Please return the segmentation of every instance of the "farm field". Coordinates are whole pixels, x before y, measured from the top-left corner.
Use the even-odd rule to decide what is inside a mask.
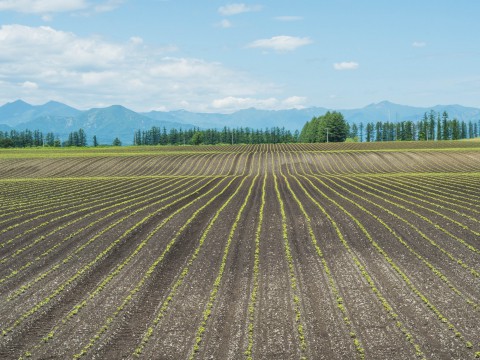
[[[419,142],[152,147],[68,149],[0,149],[0,359],[138,359],[480,359],[480,141],[459,141],[455,142]]]

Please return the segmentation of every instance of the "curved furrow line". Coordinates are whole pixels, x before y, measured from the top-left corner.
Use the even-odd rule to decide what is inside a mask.
[[[390,303],[381,293],[377,285],[367,270],[366,267],[351,248],[340,229],[337,223],[321,204],[320,202],[316,200],[299,180],[298,177],[304,179],[317,193],[322,195],[326,199],[331,200],[306,177],[306,176],[297,173],[293,178],[306,196],[320,211],[328,220],[335,230],[337,236],[353,262],[360,272],[365,281],[367,282],[371,290],[382,305],[386,313],[391,319],[395,321],[396,327],[405,337],[405,339],[414,349],[416,355],[420,358],[424,359],[425,355],[420,346],[414,338],[410,330],[399,320],[399,316]]]
[[[413,182],[413,181],[406,178],[405,179],[397,177],[393,178],[389,177],[382,177],[378,179],[377,177],[370,177],[369,180],[373,181],[374,180],[387,185],[389,189],[395,189],[396,192],[405,196],[414,197],[416,196],[410,194],[419,193],[419,188]],[[431,199],[436,204],[440,203],[445,204],[450,207],[455,207],[475,213],[479,213],[480,215],[480,210],[473,209],[471,206],[460,205],[458,202],[448,201],[452,199],[448,196],[441,196],[434,194],[430,191],[422,191],[422,195],[424,199]],[[424,200],[426,202],[433,205],[430,201]],[[448,208],[452,211],[457,212],[452,208]],[[418,200],[423,200],[418,198],[418,196],[415,198]],[[469,219],[472,217],[466,214]]]
[[[295,320],[297,324],[298,339],[301,352],[301,359],[306,359],[305,353],[307,349],[307,345],[304,332],[305,324],[303,320],[300,301],[301,301],[301,295],[298,288],[293,259],[291,252],[288,227],[287,226],[287,220],[284,202],[280,193],[277,178],[274,161],[274,156],[272,153],[272,164],[274,184],[275,191],[280,208],[282,220],[282,232],[285,255],[288,265],[290,286],[292,293],[295,315]]]
[[[442,152],[442,156],[449,159],[449,163],[456,167],[457,168],[459,172],[463,172],[478,171],[480,167],[474,165],[469,162],[466,162],[464,157],[462,156],[456,156],[454,157],[452,153]],[[433,158],[438,158],[436,153],[427,153]]]
[[[253,360],[253,350],[255,331],[256,308],[258,303],[257,298],[259,286],[260,258],[260,247],[261,235],[264,219],[264,212],[266,200],[266,186],[268,174],[266,173],[263,177],[261,196],[261,203],[259,212],[258,223],[255,232],[255,242],[254,259],[252,279],[252,288],[249,299],[248,310],[248,342],[244,354],[247,360]]]
[[[56,228],[44,236],[47,237],[73,224],[110,209],[117,209],[99,217],[97,215],[94,221],[89,222],[87,225],[81,227],[72,233],[68,233],[64,238],[55,242],[54,245],[46,249],[42,249],[41,255],[31,257],[27,263],[20,263],[16,261],[14,266],[9,274],[0,279],[0,285],[7,280],[19,275],[25,270],[46,257],[66,242],[70,241],[75,237],[98,224],[103,223],[109,218],[119,213],[125,212],[129,209],[142,207],[142,204],[151,203],[152,197],[165,196],[174,193],[176,194],[182,187],[187,185],[196,179],[191,179],[182,183],[183,178],[170,185],[165,187],[168,182],[175,181],[173,180],[159,184],[154,188],[150,188],[147,194],[143,195],[139,194],[134,194],[132,199],[122,201],[101,209],[77,218],[68,223]],[[6,263],[6,260],[15,258],[19,253],[15,252],[6,259],[2,259],[0,263]],[[177,186],[169,191],[164,191],[169,189],[174,186]],[[198,179],[197,183],[202,181]],[[27,247],[31,247],[29,243]],[[25,248],[22,252],[28,249]],[[8,262],[7,264],[3,266],[8,266]],[[125,219],[129,217],[127,215]],[[156,189],[161,187],[161,189]]]
[[[343,320],[357,353],[358,357],[361,359],[365,359],[364,349],[362,343],[358,338],[357,332],[350,320],[348,310],[338,289],[338,286],[334,278],[325,258],[324,253],[320,247],[314,232],[311,219],[297,195],[292,188],[288,179],[280,168],[280,173],[286,185],[289,192],[295,201],[303,216],[306,223],[311,242],[320,260],[326,277],[327,277],[329,289],[337,304],[337,309],[340,314],[340,316]],[[282,153],[284,159],[286,160],[286,154]],[[292,176],[289,170],[288,175]]]
[[[223,190],[219,192],[208,202],[194,213],[177,232],[168,244],[164,251],[154,262],[142,278],[130,292],[128,296],[124,298],[121,304],[113,314],[108,317],[93,337],[88,340],[86,345],[78,352],[74,356],[74,358],[79,358],[87,354],[92,347],[99,341],[101,336],[105,333],[113,322],[122,312],[125,307],[132,301],[134,296],[140,291],[157,266],[161,263],[166,254],[174,244],[180,235],[194,218],[215,199],[225,192],[226,190],[238,177],[234,177]],[[165,302],[159,314],[163,313],[173,299],[176,291],[189,271],[191,264],[195,261],[212,226],[222,211],[239,191],[247,178],[244,177],[241,183],[227,200],[217,211],[204,232],[197,247],[180,274]],[[150,326],[146,334],[150,337],[153,333],[155,326]],[[157,314],[156,323],[154,320],[154,325],[159,322]],[[165,310],[162,310],[165,305]],[[142,338],[142,343],[145,341]]]
[[[418,178],[413,177],[409,177],[408,180],[398,179],[402,184],[406,181],[410,182],[416,186],[420,189],[424,189],[436,193],[440,197],[450,199],[454,199],[459,202],[464,203],[468,206],[480,207],[478,204],[480,197],[471,193],[472,188],[465,188],[466,191],[462,192],[463,188],[460,183],[456,183],[454,188],[452,188],[452,183],[445,181],[439,184],[437,178],[433,179],[429,177],[422,178],[420,183]],[[466,201],[470,198],[476,199],[473,203]],[[448,196],[444,195],[447,191]],[[443,181],[443,177],[439,179]],[[477,186],[474,190],[478,190]]]
[[[162,261],[164,254],[162,254],[152,265],[146,275],[137,285],[124,300],[121,306],[119,306],[112,316],[108,317],[104,325],[98,331],[95,336],[90,339],[89,342],[76,356],[81,356],[96,343],[107,330],[116,318],[117,318],[133,299],[133,297],[140,289]],[[202,211],[216,199],[220,197],[231,185],[240,176],[235,176],[221,192],[216,193],[215,198],[205,204],[189,218],[173,237],[168,246],[171,247],[194,219]],[[184,269],[180,274],[170,294],[166,299],[164,305],[168,308],[168,303],[172,300],[173,294],[181,283],[184,277],[187,275],[188,271]],[[207,233],[204,234],[199,245],[187,264],[187,267],[191,265],[197,257],[208,232],[216,218],[210,222]],[[231,196],[227,199],[227,203],[229,203],[242,187],[240,185]],[[243,183],[245,181],[246,177],[240,182]],[[220,211],[218,213],[219,216]]]
[[[471,251],[477,254],[480,254],[480,250],[478,249],[461,238],[453,234],[449,231],[435,222],[408,207],[402,205],[396,202],[392,201],[384,196],[398,198],[406,203],[407,201],[395,196],[388,193],[375,188],[374,190],[379,193],[383,194],[383,196],[378,195],[370,191],[362,190],[366,193],[377,198],[379,198],[388,203],[392,205],[408,212],[414,215],[418,218],[428,223],[437,229],[443,232],[451,238],[455,240],[461,244],[466,248]],[[353,183],[360,184],[368,188],[372,189],[372,187],[366,185],[362,182],[352,178],[348,179]],[[476,236],[480,235],[479,233],[460,225],[462,228],[471,232]],[[475,269],[470,269],[473,274],[479,278],[480,274]],[[452,223],[458,224],[451,219],[445,216],[441,216],[444,218],[448,218],[448,221],[452,221]],[[435,210],[428,209],[432,212]],[[416,206],[421,207],[417,204]]]
[[[35,277],[35,279],[24,284],[11,294],[6,300],[9,301],[23,294],[34,285],[45,279],[47,275],[58,270],[70,262],[74,260],[90,245],[95,242],[108,232],[140,212],[146,211],[150,208],[154,208],[159,205],[173,198],[174,200],[161,208],[151,212],[145,217],[139,223],[135,224],[134,228],[138,227],[138,224],[142,224],[157,214],[166,209],[197,193],[215,180],[213,179],[198,188],[195,187],[203,180],[199,179],[196,183],[181,191],[184,193],[189,191],[193,191],[177,199],[178,193],[176,188],[168,192],[174,194],[163,198],[154,202],[149,202],[145,205],[121,217],[113,222],[107,223],[105,227],[97,232],[85,242],[80,244],[66,255],[63,259],[58,260],[56,264],[52,265],[45,271]],[[45,256],[49,254],[55,248],[51,248],[44,252]],[[132,230],[128,229],[123,236],[128,235]],[[95,226],[99,222],[94,222],[91,226],[87,226],[87,228]],[[123,207],[120,211],[115,211],[112,215],[116,213],[124,211]],[[83,231],[81,228],[75,235]],[[69,240],[70,236],[64,239],[64,241]]]
[[[6,206],[11,203],[20,205],[27,209],[31,203],[32,204],[41,203],[47,201],[51,198],[59,195],[59,190],[62,196],[69,196],[66,194],[75,194],[78,190],[73,182],[68,179],[63,179],[59,178],[55,180],[58,187],[52,187],[50,181],[54,179],[14,179],[0,180],[0,184],[2,184],[2,196],[5,207],[0,208],[0,213],[10,213],[11,209],[7,209]],[[23,200],[23,203],[18,202]],[[6,188],[8,184],[10,187]]]
[[[28,215],[31,213],[50,208],[54,205],[58,206],[58,204],[68,204],[68,206],[73,203],[95,199],[97,198],[99,193],[102,194],[106,191],[110,191],[119,187],[118,182],[111,178],[110,182],[104,181],[95,182],[86,187],[79,189],[78,185],[75,180],[66,180],[72,185],[68,188],[66,190],[64,186],[57,184],[53,188],[50,184],[50,193],[45,196],[40,195],[32,197],[33,199],[26,198],[24,204],[15,204],[13,209],[4,208],[3,212],[9,215],[17,214],[18,213]],[[36,189],[30,189],[32,194],[36,194]],[[38,182],[38,179],[27,180],[33,182]],[[35,210],[30,212],[25,212],[25,210],[30,210],[33,209]],[[21,198],[21,195],[14,195],[17,197]],[[9,219],[0,222],[1,224]],[[46,182],[44,179],[42,182]]]
[[[68,212],[58,216],[52,217],[55,214],[62,213],[65,209],[54,210],[50,212],[44,212],[41,214],[9,226],[4,231],[9,231],[26,224],[43,218],[49,219],[37,225],[34,225],[28,229],[8,239],[6,239],[0,242],[0,249],[4,248],[8,245],[13,243],[18,239],[25,239],[26,235],[38,232],[40,230],[47,227],[53,226],[53,223],[73,216],[82,216],[81,213],[89,211],[95,211],[94,209],[100,207],[99,211],[110,204],[115,204],[119,199],[122,200],[124,195],[120,193],[113,196],[107,193],[103,197],[110,199],[106,202],[103,198],[99,198],[91,203],[88,207],[81,204],[67,208]],[[44,240],[45,236],[41,236],[36,239],[35,244],[31,243],[28,245],[28,249],[39,242]],[[131,191],[135,191],[133,188]],[[71,220],[75,222],[75,219]],[[2,234],[1,230],[0,234]]]
[[[190,269],[197,258],[210,231],[221,213],[239,192],[247,178],[245,175],[240,183],[234,191],[216,212],[209,222],[202,234],[195,250],[186,263],[169,292],[164,298],[163,302],[160,303],[155,312],[155,316],[153,321],[151,321],[148,327],[134,351],[134,356],[140,356],[149,342],[150,339],[154,334],[161,321],[165,316],[169,308],[185,278],[189,273]],[[180,233],[184,227],[183,226],[175,236],[176,238]],[[210,311],[209,314],[207,318],[210,316]]]
[[[416,192],[412,188],[408,186],[404,186],[401,190],[397,190],[396,183],[389,179],[385,177],[379,178],[373,178],[371,177],[367,179],[365,178],[362,179],[374,188],[378,187],[386,190],[390,193],[398,194],[399,196],[394,198],[398,198],[408,203],[415,204],[415,202],[406,201],[403,199],[407,198],[432,206],[438,209],[454,213],[456,215],[469,219],[470,221],[480,223],[480,219],[459,211],[450,207],[445,206],[438,203],[443,201],[435,198],[427,193],[422,193],[422,199],[418,195],[418,191]],[[407,193],[404,189],[412,189],[413,193]],[[420,206],[420,208],[425,209],[430,209],[423,206]],[[458,225],[463,228],[464,224]],[[450,220],[447,216],[446,220]],[[452,219],[453,223],[456,221]],[[434,200],[435,202],[431,201]]]
[[[27,208],[35,210],[26,212],[24,208],[10,213],[15,216],[2,220],[0,224],[13,221],[26,217],[30,217],[36,214],[45,214],[45,209],[51,209],[53,205],[57,205],[55,210],[68,210],[73,207],[69,204],[87,203],[92,203],[104,201],[105,198],[112,199],[120,196],[119,193],[125,194],[133,192],[138,183],[145,182],[141,179],[136,179],[131,183],[119,184],[114,182],[113,186],[105,188],[96,186],[91,186],[91,192],[90,194],[80,191],[78,195],[74,193],[70,194],[62,195],[62,197],[54,198],[47,202],[41,202],[41,206],[35,208],[33,204]],[[63,207],[58,207],[58,204],[68,204]],[[78,183],[75,188],[80,188]],[[107,184],[109,181],[105,181]],[[16,217],[15,214],[19,214]],[[144,185],[145,187],[149,185]]]
[[[408,287],[424,304],[438,319],[442,323],[451,331],[452,335],[462,341],[467,349],[471,349],[472,342],[465,338],[464,336],[450,320],[444,316],[436,306],[421,292],[418,289],[411,280],[400,268],[387,253],[374,239],[362,223],[339,203],[333,199],[329,197],[321,190],[311,182],[311,180],[301,175],[299,175],[303,178],[321,194],[340,209],[345,214],[353,220],[365,235],[374,248],[400,277]],[[335,190],[330,188],[336,195],[342,198],[346,197]],[[321,179],[317,178],[315,180],[322,184],[323,186],[328,187]]]
[[[78,277],[86,272],[95,265],[95,263],[101,260],[114,250],[116,246],[120,245],[121,241],[140,226],[144,224],[156,215],[178,203],[195,195],[198,189],[194,189],[193,192],[189,193],[183,197],[179,197],[171,202],[156,210],[151,212],[125,231],[122,235],[109,244],[95,259],[78,271],[67,281],[57,287],[57,289],[38,304],[34,306],[17,320],[10,328],[10,330],[19,325],[25,319],[34,313],[39,309],[45,305],[56,296],[65,290],[66,286],[74,282]],[[24,292],[26,287],[31,287],[37,282],[43,279],[44,275],[51,271],[54,271],[61,266],[65,266],[68,262],[76,261],[79,253],[85,249],[90,244],[108,231],[112,229],[127,218],[146,209],[151,206],[147,205],[137,210],[133,213],[122,218],[113,223],[99,232],[92,238],[72,251],[64,260],[51,267],[48,271],[39,276],[35,279],[14,292],[6,301],[10,301]],[[160,204],[171,198],[173,198],[177,195],[173,195],[167,198],[159,200],[156,204]],[[202,188],[206,187],[213,179],[210,182],[202,186]]]
[[[51,341],[59,331],[92,302],[94,301],[113,279],[121,274],[123,269],[137,257],[140,256],[142,249],[146,247],[153,237],[177,215],[209,195],[215,195],[206,202],[203,206],[196,210],[192,216],[186,220],[184,224],[171,240],[166,243],[161,253],[143,275],[141,279],[123,300],[120,306],[117,307],[113,317],[108,317],[103,325],[93,338],[89,339],[88,343],[76,357],[80,357],[99,340],[101,334],[105,332],[113,321],[114,317],[121,313],[128,304],[141,289],[152,275],[156,268],[162,261],[175,244],[175,242],[197,215],[228,189],[235,179],[233,179],[226,185],[222,184],[228,179],[224,178],[207,192],[187,203],[181,207],[157,224],[121,263],[118,264],[98,282],[98,286],[89,292],[87,296],[77,302],[70,310],[65,312],[62,318],[44,335],[40,337],[41,341],[33,348],[26,352],[33,353],[39,350],[45,343]],[[138,223],[133,226],[138,226]]]
[[[89,206],[85,206],[83,198],[81,202],[78,202],[73,206],[69,204],[64,208],[57,209],[47,212],[43,212],[39,215],[26,219],[4,228],[5,229],[0,230],[0,235],[26,224],[43,218],[47,218],[64,211],[71,211],[56,218],[57,219],[64,218],[83,211],[87,211],[103,203],[105,198],[113,199],[109,202],[116,201],[113,200],[122,196],[121,192],[125,186],[125,188],[129,188],[128,183],[119,187],[117,187],[110,185],[106,182],[108,188],[110,189],[111,193],[104,193],[101,188],[99,189],[93,186],[93,194],[100,192],[103,196],[99,197],[95,197],[93,201],[90,202]],[[20,237],[24,236],[26,233],[22,234],[19,234],[13,238],[8,240],[6,239],[0,241],[0,248]],[[36,227],[36,230],[43,226],[49,225],[53,219],[49,219]],[[117,195],[111,196],[116,193]]]
[[[348,182],[340,178],[334,179],[330,178],[330,179],[321,180],[326,187],[333,190],[330,186],[325,183],[326,181],[330,181],[341,189],[344,194],[353,195],[343,197],[343,199],[354,205],[380,223],[390,233],[413,255],[422,262],[430,271],[447,285],[451,291],[457,295],[474,309],[479,309],[479,304],[475,300],[464,294],[458,289],[454,285],[443,272],[438,269],[430,262],[411,247],[405,239],[404,239],[381,218],[378,214],[378,212],[373,213],[361,205],[352,198],[354,196],[378,208],[383,212],[385,212],[398,219],[396,214],[371,200],[348,189],[338,183],[340,181],[351,186]]]
[[[260,170],[259,162],[256,176],[252,180],[247,193],[236,215],[235,219],[228,236],[224,249],[220,267],[217,273],[209,298],[208,302],[203,312],[203,319],[196,332],[195,342],[189,356],[189,360],[193,360],[196,356],[200,348],[206,328],[207,328],[209,321],[221,284],[226,265],[227,260],[229,256],[229,250],[234,236],[241,218],[249,200],[252,194],[253,189],[259,176]]]

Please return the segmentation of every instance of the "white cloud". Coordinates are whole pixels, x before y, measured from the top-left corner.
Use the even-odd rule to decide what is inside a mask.
[[[29,81],[26,81],[20,84],[20,85],[23,89],[28,90],[37,90],[39,87],[37,83]]]
[[[283,102],[283,104],[288,108],[304,108],[304,104],[307,102],[307,98],[305,97],[296,96],[292,96],[288,98],[286,98]]]
[[[231,69],[218,62],[211,62],[200,59],[171,56],[178,49],[173,45],[162,48],[149,46],[140,37],[133,37],[123,43],[113,43],[98,37],[80,37],[73,33],[60,31],[48,26],[34,27],[19,25],[5,25],[0,27],[0,100],[9,101],[22,98],[33,103],[43,103],[52,99],[70,104],[79,108],[88,108],[105,104],[121,104],[140,111],[164,107],[170,109],[187,108],[193,111],[212,111],[212,100],[229,97],[250,98],[280,91],[277,86],[254,78],[243,72]],[[30,91],[40,88],[43,91]]]
[[[74,11],[84,9],[88,7],[88,3],[84,0],[71,0],[67,1],[63,0],[0,0],[0,11],[5,10],[10,10],[18,12],[27,13],[36,13],[41,14]]]
[[[268,39],[260,39],[253,42],[247,46],[251,48],[256,48],[271,49],[277,51],[283,52],[288,51],[293,51],[299,47],[307,45],[313,42],[310,38],[306,37],[301,38],[297,37],[287,36],[275,36]]]
[[[97,12],[108,12],[113,10],[120,6],[124,1],[125,0],[109,0],[105,2],[105,3],[94,6],[94,10]]]
[[[0,11],[8,10],[22,13],[41,14],[44,21],[51,21],[52,17],[51,14],[54,13],[70,12],[91,9],[97,12],[105,12],[113,10],[122,4],[125,0],[108,0],[99,4],[93,4],[91,1],[83,0],[9,0],[0,0]]]
[[[98,68],[107,67],[122,60],[126,55],[126,49],[119,45],[107,43],[97,38],[79,38],[71,33],[55,30],[51,27],[43,26],[35,28],[21,25],[5,25],[0,28],[0,59],[17,59],[20,67],[22,63],[32,62],[32,67],[51,67],[55,66],[67,68]]]
[[[299,109],[304,107],[303,103],[307,102],[305,97],[294,96],[281,100],[274,97],[265,98],[239,97],[229,96],[227,97],[213,100],[211,105],[213,109],[223,112],[231,112],[252,107],[257,109],[270,110],[290,109],[295,108]]]
[[[347,62],[344,62],[334,63],[333,66],[335,70],[354,70],[358,68],[359,66],[360,65],[356,62],[351,61]]]
[[[426,42],[420,41],[415,41],[412,43],[412,47],[419,48],[425,47],[427,45]]]
[[[252,12],[260,11],[263,7],[259,5],[247,5],[243,3],[234,3],[236,4],[231,4],[219,7],[218,10],[219,13],[224,16],[229,16],[236,15],[241,13]]]
[[[279,16],[275,17],[275,20],[286,22],[290,22],[303,20],[303,17],[299,16]]]
[[[216,24],[214,24],[218,27],[223,28],[230,28],[234,25],[229,21],[230,20],[224,19],[223,20]]]

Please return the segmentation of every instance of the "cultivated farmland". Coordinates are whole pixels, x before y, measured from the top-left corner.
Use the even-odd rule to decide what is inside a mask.
[[[139,358],[154,359],[473,359],[480,354],[480,142],[465,142],[257,145],[205,147],[144,147],[77,149],[16,149],[0,151],[0,359],[66,359],[70,358],[103,359]]]

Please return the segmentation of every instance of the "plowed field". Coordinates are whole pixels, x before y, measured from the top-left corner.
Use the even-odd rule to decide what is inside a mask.
[[[126,359],[437,359],[473,359],[480,356],[480,142],[421,142],[409,143],[257,145],[209,147],[192,147],[0,150],[0,359]]]

